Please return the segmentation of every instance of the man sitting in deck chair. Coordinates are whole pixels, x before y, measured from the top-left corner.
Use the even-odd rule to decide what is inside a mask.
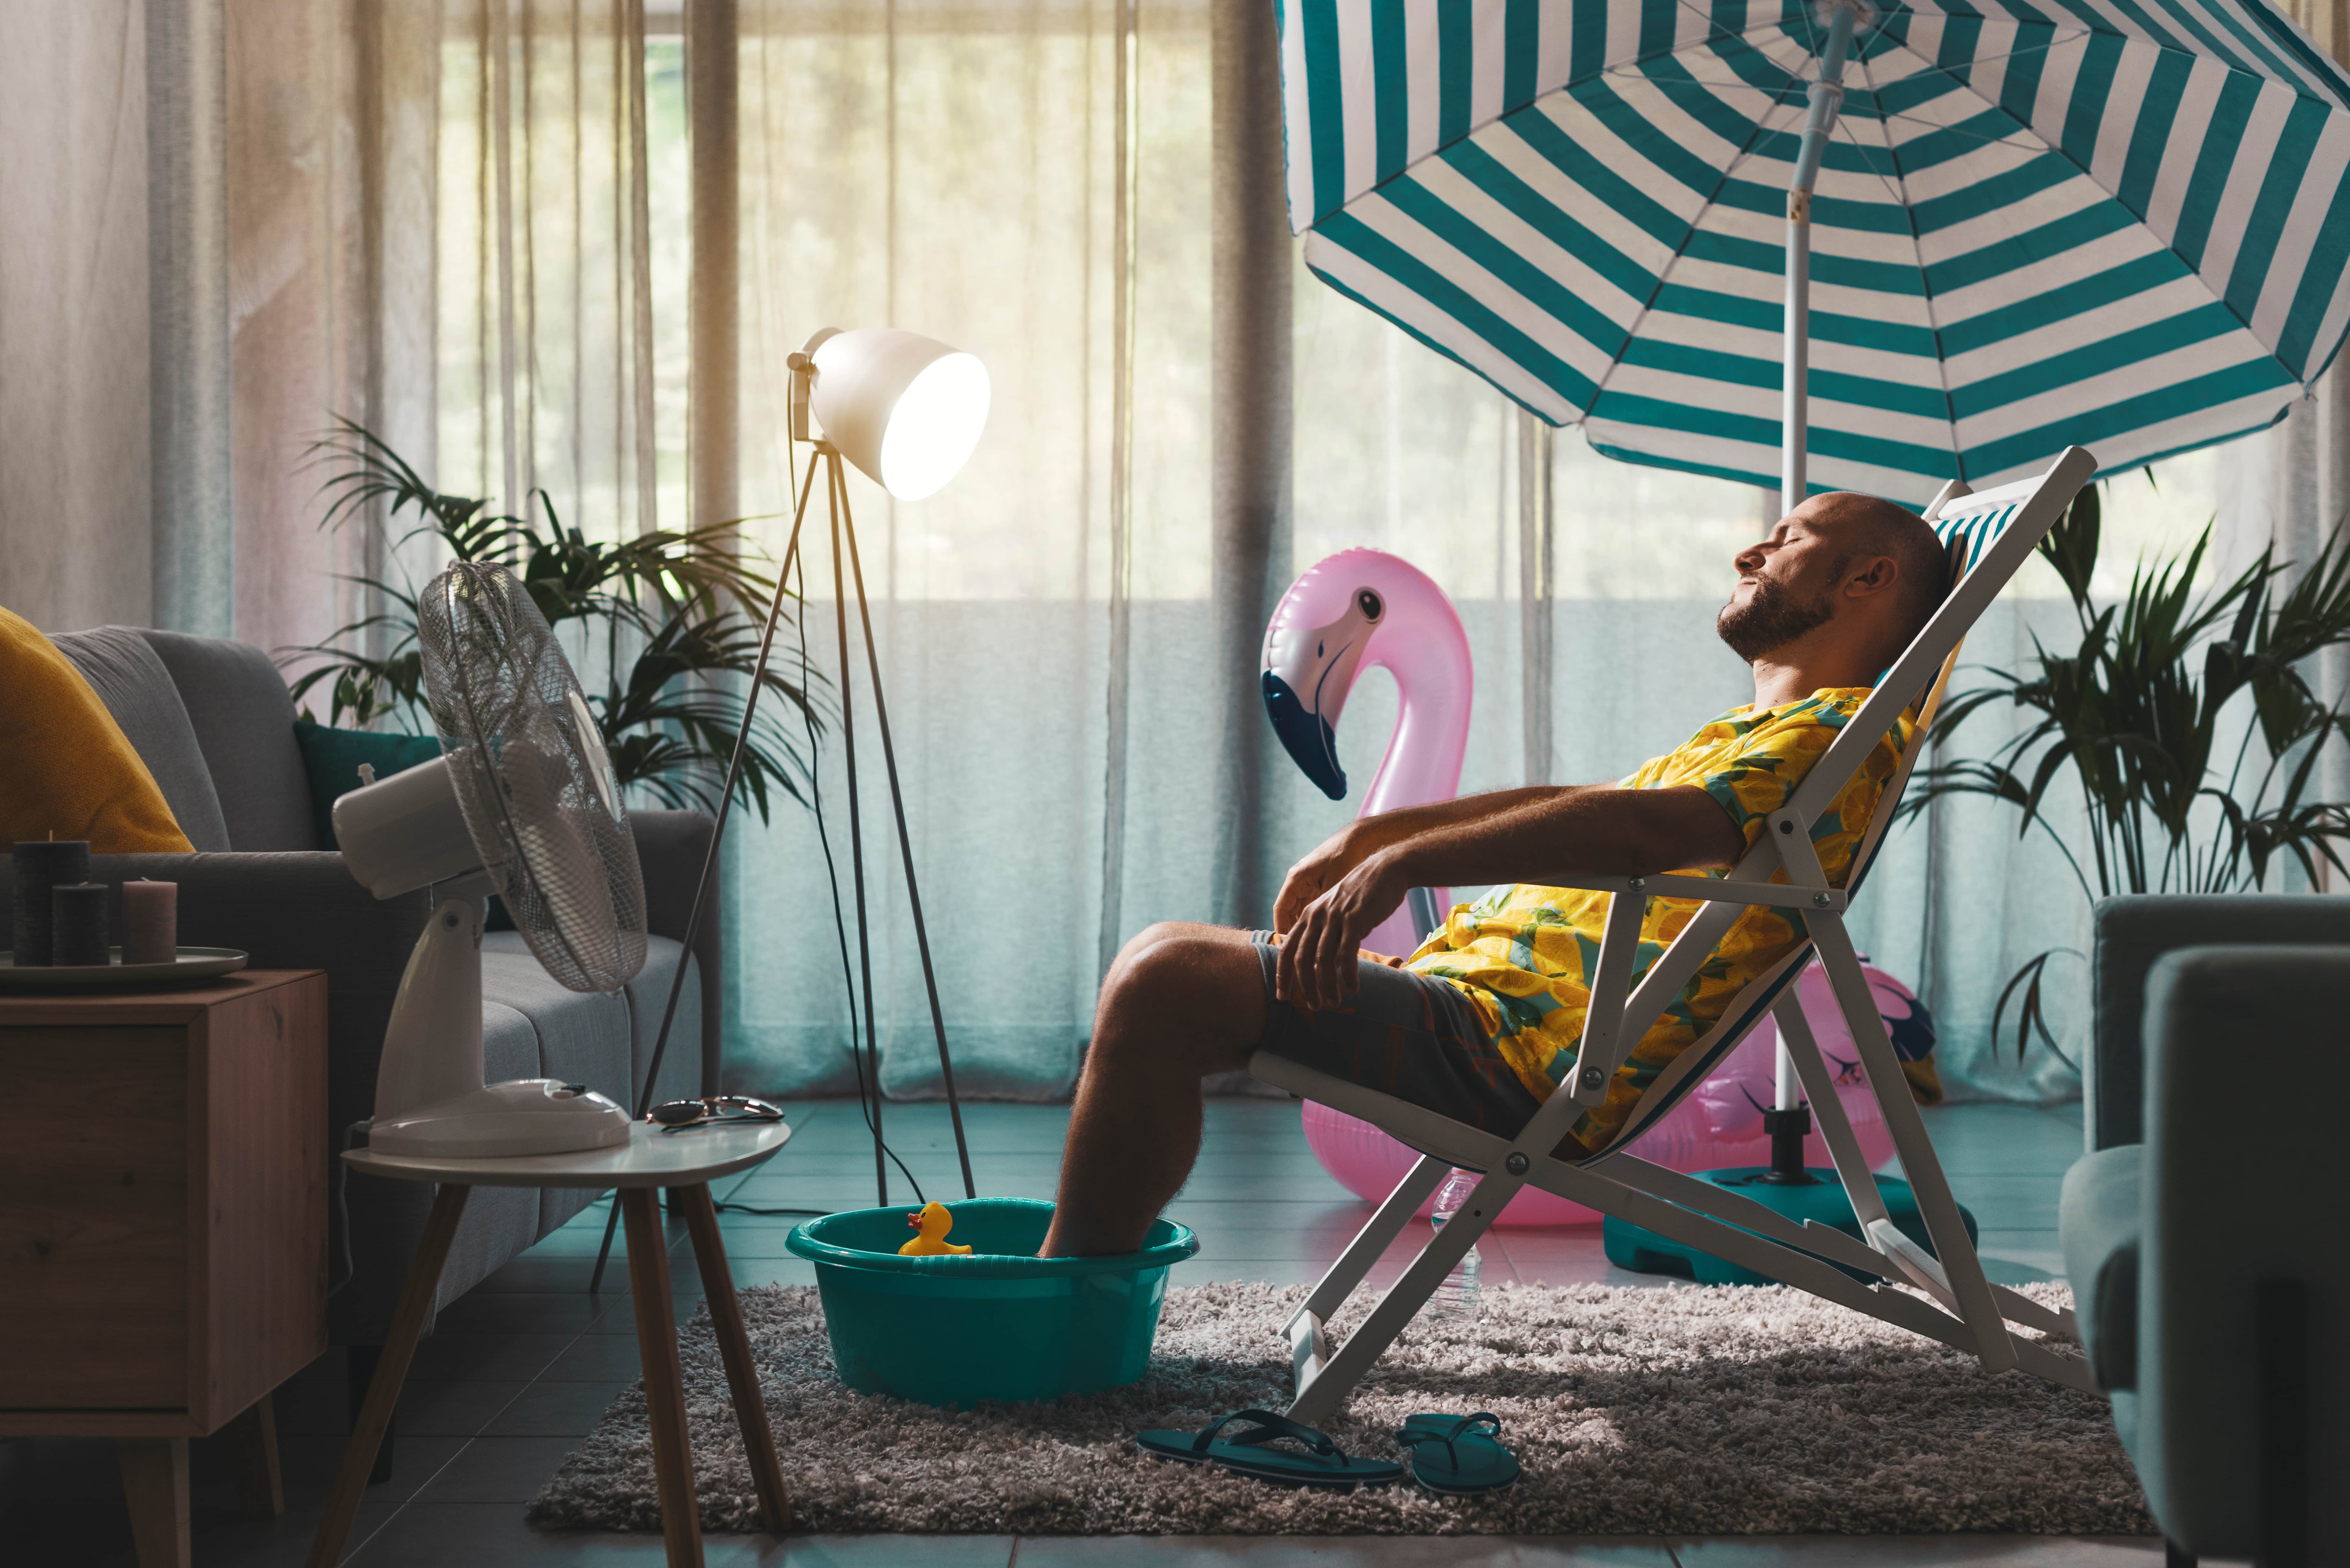
[[[1839,492],[1810,498],[1734,560],[1739,580],[1715,627],[1723,641],[1753,667],[1754,701],[1706,722],[1686,743],[1613,785],[1506,790],[1357,820],[1292,868],[1274,909],[1278,935],[1170,921],[1148,928],[1127,945],[1105,978],[1069,1131],[1047,1256],[1130,1252],[1188,1176],[1200,1150],[1202,1077],[1243,1068],[1260,1048],[1505,1137],[1514,1137],[1575,1064],[1607,896],[1541,885],[1549,878],[1717,871],[1734,866],[1943,598],[1947,568],[1944,549],[1922,518],[1885,500]],[[1782,912],[1748,909],[1679,999],[1640,1041],[1559,1152],[1570,1158],[1603,1147],[1660,1071],[1800,939]],[[1911,730],[1907,719],[1872,751],[1814,837],[1821,863],[1838,885]],[[1357,944],[1417,887],[1503,884],[1529,877],[1461,908],[1407,961],[1367,954]],[[1698,905],[1656,898],[1642,924],[1640,966],[1672,940]],[[1904,1064],[1921,1099],[1940,1097],[1930,1062]]]

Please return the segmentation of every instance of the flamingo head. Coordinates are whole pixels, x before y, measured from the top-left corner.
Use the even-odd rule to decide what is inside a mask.
[[[1351,688],[1388,612],[1380,567],[1391,559],[1379,551],[1348,550],[1326,559],[1301,576],[1283,598],[1268,628],[1263,651],[1262,691],[1273,728],[1290,755],[1310,780],[1333,800],[1344,798],[1348,784],[1336,752],[1335,727]]]

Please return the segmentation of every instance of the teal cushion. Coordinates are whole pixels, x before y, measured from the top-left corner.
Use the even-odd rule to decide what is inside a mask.
[[[337,797],[360,785],[357,769],[362,762],[371,765],[378,780],[441,756],[442,748],[437,737],[336,729],[296,719],[294,729],[307,769],[320,847],[330,851],[340,848],[332,826],[331,809]],[[484,927],[491,931],[515,929],[500,898],[494,896],[488,901]]]
[[[2095,1382],[2106,1390],[2133,1389],[2137,1379],[2142,1215],[2140,1196],[2144,1145],[2131,1144],[2095,1151],[2074,1164],[2064,1177],[2060,1200],[2060,1236],[2068,1278],[2074,1294],[2076,1321]]]
[[[307,772],[319,846],[329,851],[340,848],[332,824],[331,806],[340,795],[361,786],[358,768],[363,763],[370,765],[380,780],[439,757],[442,749],[437,737],[329,728],[297,719],[294,727]]]

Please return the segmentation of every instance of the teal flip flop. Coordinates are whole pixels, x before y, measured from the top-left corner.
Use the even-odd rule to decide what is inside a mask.
[[[1279,1484],[1342,1490],[1361,1486],[1391,1484],[1402,1479],[1403,1466],[1392,1461],[1350,1458],[1323,1433],[1266,1410],[1248,1409],[1225,1417],[1196,1433],[1155,1428],[1137,1435],[1139,1449],[1157,1459],[1193,1464],[1212,1463],[1243,1475]],[[1239,1437],[1219,1439],[1217,1434],[1236,1421],[1254,1428]],[[1284,1440],[1302,1445],[1303,1452],[1269,1447]]]
[[[1414,1480],[1425,1490],[1439,1496],[1463,1496],[1496,1490],[1514,1483],[1523,1472],[1518,1461],[1496,1440],[1501,1424],[1499,1417],[1482,1411],[1463,1417],[1440,1412],[1409,1416],[1395,1439],[1410,1451]]]

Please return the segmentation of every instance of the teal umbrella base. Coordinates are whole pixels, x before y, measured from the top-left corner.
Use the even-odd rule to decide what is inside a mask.
[[[1611,1216],[1603,1225],[1604,1250],[1610,1263],[1631,1272],[1678,1276],[1701,1284],[1762,1285],[1783,1282]],[[1768,1167],[1746,1167],[1690,1173],[1697,1179],[1715,1184],[1763,1205],[1797,1224],[1815,1220],[1858,1238],[1861,1231],[1841,1183],[1833,1168],[1810,1168],[1815,1185],[1779,1185],[1759,1179]],[[1877,1181],[1891,1219],[1902,1232],[1931,1253],[1933,1249],[1908,1183],[1898,1179],[1878,1176]],[[1978,1236],[1978,1225],[1973,1215],[1961,1205],[1960,1211],[1970,1242]],[[1868,1277],[1848,1268],[1842,1271],[1865,1282]]]

